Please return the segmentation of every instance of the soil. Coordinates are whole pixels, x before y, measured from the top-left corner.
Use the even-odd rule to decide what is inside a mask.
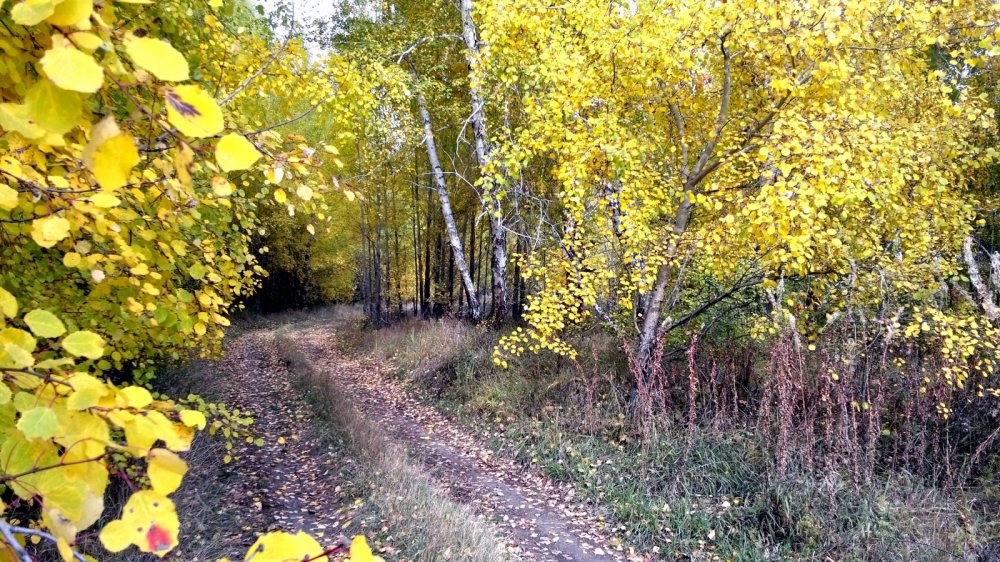
[[[626,561],[621,544],[610,539],[609,525],[593,506],[580,502],[571,487],[559,486],[540,475],[526,472],[511,459],[499,457],[475,436],[436,409],[418,401],[387,365],[349,350],[340,337],[352,327],[335,323],[304,322],[286,327],[291,341],[319,373],[330,378],[361,412],[383,428],[388,436],[401,445],[412,459],[451,500],[468,505],[494,523],[514,560],[573,562]],[[252,330],[228,342],[226,357],[216,365],[226,383],[225,402],[231,407],[247,411],[254,417],[253,432],[264,440],[263,446],[241,446],[231,469],[241,476],[232,480],[227,503],[245,513],[244,526],[226,539],[247,548],[261,529],[302,530],[317,536],[322,543],[333,543],[342,534],[351,535],[351,525],[358,504],[349,473],[365,467],[342,467],[343,459],[317,443],[312,434],[318,421],[276,349],[274,327]],[[381,554],[391,562],[392,549]]]

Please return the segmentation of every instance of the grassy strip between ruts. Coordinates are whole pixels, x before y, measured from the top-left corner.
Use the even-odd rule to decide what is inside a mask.
[[[361,479],[359,489],[367,489],[367,504],[377,510],[393,533],[388,539],[399,551],[400,557],[417,561],[459,560],[471,562],[497,562],[510,560],[495,530],[466,506],[453,502],[420,471],[402,448],[388,437],[383,429],[357,410],[323,373],[314,367],[295,345],[292,326],[279,330],[276,340],[280,352],[296,379],[296,383],[311,405],[317,418],[324,422],[321,435],[324,439],[344,444],[366,470],[356,475]]]

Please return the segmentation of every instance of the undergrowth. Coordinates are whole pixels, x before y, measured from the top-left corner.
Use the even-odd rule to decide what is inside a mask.
[[[588,351],[585,370],[575,363],[549,356],[525,356],[503,371],[493,366],[491,356],[497,334],[457,322],[408,320],[386,329],[356,337],[354,344],[397,364],[400,375],[411,379],[423,397],[479,431],[496,448],[509,452],[524,465],[560,481],[573,483],[582,496],[611,508],[623,535],[641,550],[659,554],[663,559],[757,561],[786,560],[849,561],[991,561],[999,559],[1000,519],[994,514],[1000,498],[991,473],[958,485],[935,482],[905,470],[879,470],[875,467],[815,466],[800,449],[789,449],[780,471],[771,446],[756,428],[696,416],[697,423],[687,424],[685,413],[639,428],[628,414],[628,391],[622,380],[629,367],[616,342],[597,334],[575,343]],[[858,472],[872,475],[863,481],[856,477]]]

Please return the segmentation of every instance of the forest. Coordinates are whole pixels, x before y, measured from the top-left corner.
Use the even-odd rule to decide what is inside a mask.
[[[1000,0],[933,0],[0,0],[0,562],[165,560],[278,562],[371,561],[1000,561]]]

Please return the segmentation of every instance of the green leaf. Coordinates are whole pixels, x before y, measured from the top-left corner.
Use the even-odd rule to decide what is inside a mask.
[[[96,359],[101,357],[104,352],[104,340],[98,335],[90,331],[82,330],[73,333],[65,337],[62,341],[63,348],[75,356]]]
[[[35,309],[25,315],[24,320],[31,330],[37,336],[47,338],[55,338],[60,336],[65,333],[66,329],[62,321],[53,314],[47,311],[39,309]]]
[[[28,439],[46,439],[51,437],[55,434],[57,427],[57,418],[55,412],[49,408],[42,406],[38,406],[24,413],[16,425]]]

